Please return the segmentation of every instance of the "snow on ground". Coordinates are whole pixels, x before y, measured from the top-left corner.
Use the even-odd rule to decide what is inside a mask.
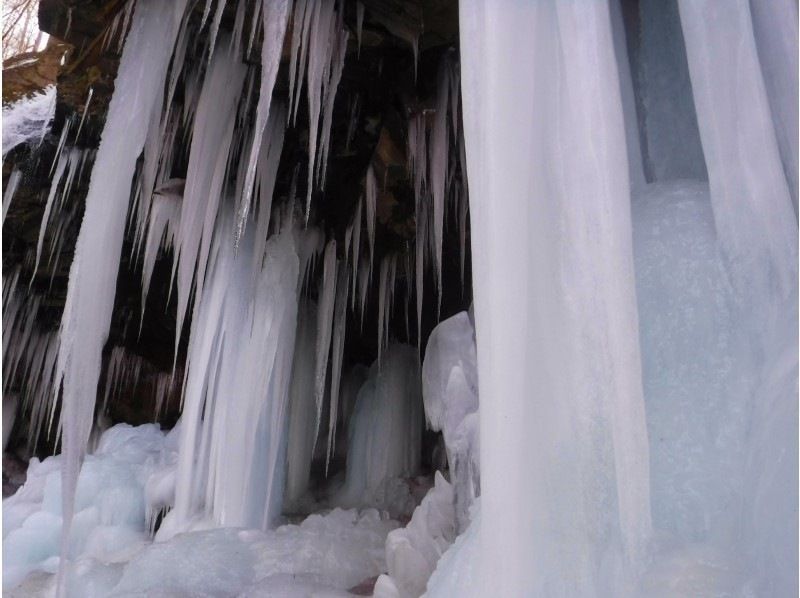
[[[347,596],[346,590],[380,574],[386,570],[384,548],[387,534],[399,524],[375,509],[338,509],[309,516],[299,524],[286,524],[268,532],[229,528],[201,529],[153,542],[148,530],[148,518],[156,518],[159,509],[173,500],[174,483],[168,483],[175,466],[178,431],[162,432],[157,425],[129,426],[122,423],[104,432],[96,452],[87,457],[79,479],[70,555],[74,559],[67,595],[85,598],[113,596],[289,596]],[[61,533],[60,456],[31,461],[26,484],[3,504],[3,592],[10,596],[49,596],[53,594]]]
[[[2,152],[3,158],[12,149],[19,144],[40,139],[44,134],[54,115],[56,90],[54,86],[49,86],[43,91],[22,99],[8,106],[4,106],[2,110]]]

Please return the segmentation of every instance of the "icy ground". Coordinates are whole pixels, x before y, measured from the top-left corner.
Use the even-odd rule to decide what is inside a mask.
[[[2,108],[2,152],[3,158],[11,149],[24,142],[37,141],[43,136],[53,117],[55,109],[55,86],[48,86],[43,92],[34,94]]]
[[[146,528],[148,518],[155,517],[162,504],[171,503],[178,432],[162,433],[156,425],[130,426],[121,423],[105,432],[95,453],[87,457],[80,475],[70,553],[76,560],[68,585],[68,595],[85,598],[113,596],[338,596],[385,571],[384,545],[387,534],[399,524],[375,510],[335,509],[324,514],[313,514],[299,524],[287,524],[268,532],[228,528],[208,529],[209,523],[197,522],[194,531],[153,543]],[[61,530],[60,456],[31,461],[26,485],[3,503],[3,589],[6,596],[53,596]]]

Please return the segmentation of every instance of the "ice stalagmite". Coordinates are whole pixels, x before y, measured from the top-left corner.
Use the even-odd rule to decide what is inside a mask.
[[[609,11],[607,2],[536,2],[462,0],[460,7],[461,76],[472,229],[472,247],[481,406],[481,595],[622,596],[631,593],[633,580],[643,564],[644,548],[650,529],[647,440],[643,406],[631,242],[630,204],[624,127]]]
[[[737,318],[743,326],[751,368],[748,379],[753,382],[749,440],[749,459],[745,476],[743,526],[744,552],[750,557],[760,592],[766,595],[793,595],[797,593],[797,349],[797,257],[798,229],[780,153],[754,35],[750,8],[745,0],[721,4],[700,0],[689,2],[680,1],[679,5],[703,148],[709,173],[709,188],[717,233],[737,300]],[[774,3],[769,10],[781,10],[781,3]]]
[[[86,200],[86,207],[70,273],[67,297],[61,327],[61,340],[58,359],[58,376],[63,384],[61,419],[64,464],[62,475],[64,528],[62,538],[63,550],[67,548],[78,473],[91,426],[101,363],[101,352],[108,333],[112,312],[132,179],[153,110],[160,110],[165,77],[186,2],[182,0],[168,3],[152,0],[143,0],[137,3],[115,84],[115,93],[111,101]]]

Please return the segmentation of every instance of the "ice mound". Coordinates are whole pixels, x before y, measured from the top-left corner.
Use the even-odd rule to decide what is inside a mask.
[[[412,346],[395,343],[389,345],[380,362],[376,360],[371,367],[366,381],[359,390],[349,426],[346,477],[344,485],[332,501],[345,507],[370,506],[387,510],[392,513],[411,512],[415,505],[405,479],[417,473],[421,459],[422,409],[418,353]]]
[[[451,481],[454,487],[455,513],[459,531],[463,531],[468,522],[468,511],[475,498],[480,492],[479,434],[479,413],[477,359],[474,326],[467,312],[461,312],[436,325],[429,338],[422,370],[423,399],[427,423],[432,430],[442,432],[446,448]]]
[[[75,515],[69,547],[69,558],[93,557],[107,563],[127,560],[149,541],[144,519],[149,504],[145,494],[145,485],[150,476],[161,471],[174,452],[175,438],[174,433],[166,434],[155,424],[134,427],[120,423],[104,433],[94,454],[87,456],[80,473],[75,500]],[[62,526],[61,507],[61,455],[40,462],[35,458],[30,462],[26,484],[3,503],[3,590],[12,588],[33,571],[52,573],[58,568]]]
[[[439,559],[456,538],[456,527],[453,488],[438,471],[435,476],[435,485],[428,493],[414,512],[410,522],[406,527],[389,532],[386,542],[386,554],[388,574],[381,576],[376,584],[375,598],[409,597],[415,598],[424,593],[428,579],[435,568]]]
[[[169,510],[173,503],[179,427],[166,434],[156,425],[132,426],[120,423],[103,433],[95,453],[87,456],[79,477],[69,555],[72,563],[67,580],[68,595],[81,597],[136,596],[335,596],[386,570],[384,546],[387,534],[399,524],[376,510],[335,510],[310,516],[297,525],[285,525],[268,532],[214,527],[209,521],[197,520],[189,533],[170,533],[167,514],[157,536],[166,540],[152,542],[152,530],[159,514]],[[31,460],[26,484],[3,504],[4,562],[3,591],[22,596],[50,595],[58,568],[61,527],[60,455],[40,461]]]
[[[20,144],[41,138],[46,131],[53,117],[55,110],[56,89],[53,85],[46,87],[41,93],[35,93],[8,106],[4,106],[2,110],[2,152],[3,158],[12,149]]]

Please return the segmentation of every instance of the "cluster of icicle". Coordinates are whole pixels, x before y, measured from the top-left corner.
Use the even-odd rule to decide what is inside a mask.
[[[287,450],[293,360],[298,309],[315,309],[310,394],[313,398],[311,446],[289,458],[288,482],[303,490],[322,421],[327,421],[326,464],[335,451],[336,428],[353,410],[359,381],[341,380],[348,314],[359,315],[362,326],[370,288],[377,283],[379,360],[387,347],[398,279],[405,279],[405,323],[409,340],[409,303],[416,289],[417,331],[421,322],[423,283],[426,265],[434,271],[441,302],[441,254],[446,205],[454,206],[461,237],[463,275],[467,196],[454,174],[464,165],[456,64],[450,55],[442,63],[436,115],[416,115],[409,121],[409,168],[416,180],[418,244],[404,253],[386,255],[375,267],[379,183],[371,166],[342,246],[309,224],[314,193],[324,189],[335,98],[342,75],[349,34],[344,25],[343,3],[332,0],[237,1],[232,33],[219,30],[227,2],[206,0],[200,25],[189,18],[193,3],[140,0],[126,3],[103,35],[104,49],[126,40],[100,146],[97,152],[76,147],[92,97],[91,89],[81,114],[68,117],[59,138],[33,265],[34,273],[45,265],[55,273],[66,231],[79,215],[68,196],[92,169],[60,330],[38,339],[32,329],[40,303],[11,288],[4,296],[4,309],[10,342],[4,337],[8,384],[23,377],[21,402],[32,414],[31,425],[37,432],[60,404],[59,436],[63,450],[63,547],[68,544],[77,477],[91,432],[125,237],[132,238],[131,261],[142,265],[141,329],[148,304],[148,292],[157,260],[172,256],[171,291],[176,297],[175,365],[185,325],[190,325],[187,361],[183,372],[155,372],[139,358],[116,346],[107,358],[104,403],[146,374],[151,377],[157,417],[167,397],[181,389],[183,421],[175,505],[164,524],[182,528],[198,517],[210,517],[218,523],[267,528],[278,512],[283,495]],[[298,170],[288,195],[272,205],[285,128],[295,125],[304,82],[309,114],[309,157],[304,205],[296,215]],[[376,9],[374,19],[407,41],[417,55],[419,30]],[[288,98],[272,97],[285,40],[290,48]],[[3,199],[3,218],[23,175],[14,169]],[[352,102],[347,144],[352,140],[360,105],[357,95]],[[357,35],[359,45],[366,8],[358,2]],[[260,67],[250,65],[256,40],[261,38]],[[174,178],[174,170],[187,163],[185,179]],[[196,65],[185,58],[200,53],[208,58]],[[316,305],[302,296],[318,290]],[[253,27],[244,29],[248,13]]]
[[[121,346],[114,346],[111,351],[107,361],[104,390],[102,396],[102,412],[106,411],[110,403],[124,391],[136,395],[138,389],[141,393],[147,387],[154,399],[153,418],[155,422],[163,412],[171,395],[178,390],[181,379],[180,372],[166,372],[156,369],[151,363]]]
[[[19,269],[15,269],[3,282],[3,394],[4,408],[8,401],[10,409],[4,412],[4,447],[17,413],[28,413],[28,427],[26,435],[30,447],[35,447],[46,423],[49,427],[53,422],[52,392],[58,346],[56,331],[43,332],[36,323],[42,299],[41,295],[29,293],[19,275]]]

